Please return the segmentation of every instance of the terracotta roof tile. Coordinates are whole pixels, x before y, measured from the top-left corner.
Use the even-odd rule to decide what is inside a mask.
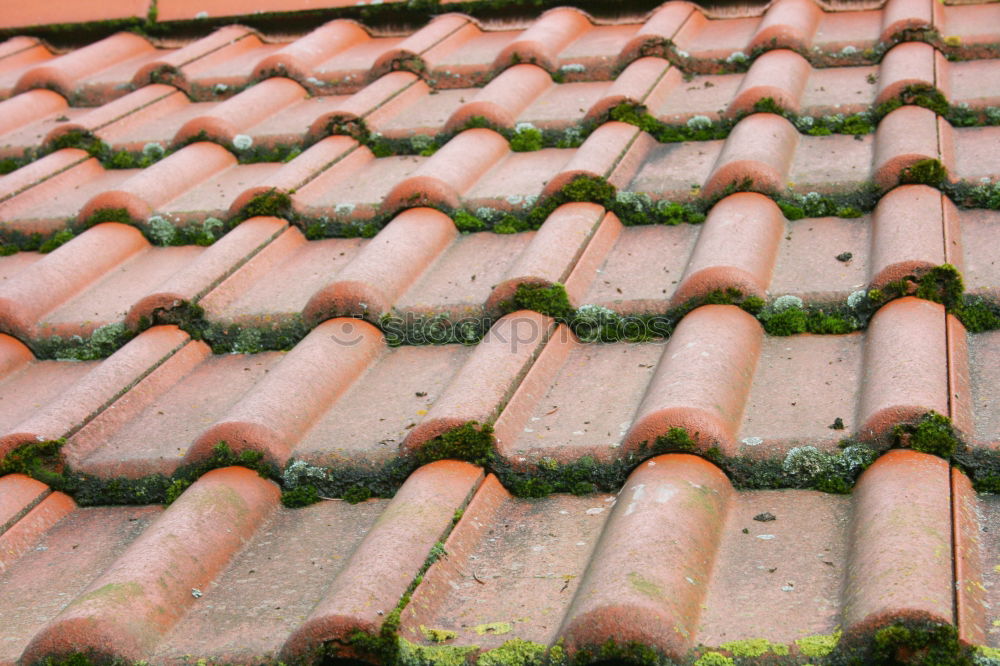
[[[335,2],[197,4],[163,1],[75,7],[71,27],[46,25],[33,7],[12,8],[0,25],[0,236],[0,664],[76,657],[156,663],[215,662],[520,663],[878,663],[944,656],[966,664],[995,660],[997,490],[1000,438],[1000,269],[995,268],[1000,92],[997,7],[904,0],[840,11],[810,0],[782,0],[724,17],[676,0],[655,8],[525,7],[351,6]]]

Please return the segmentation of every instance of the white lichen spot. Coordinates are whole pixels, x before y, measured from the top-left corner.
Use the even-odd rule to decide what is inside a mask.
[[[523,196],[515,194],[514,195],[510,195],[506,197],[506,202],[513,206],[516,206],[523,203]]]
[[[149,142],[144,145],[142,151],[143,155],[157,159],[163,156],[165,152],[164,146],[157,142]]]
[[[413,149],[420,152],[431,148],[434,142],[432,137],[422,134],[417,134],[410,138],[410,143]]]
[[[782,465],[783,470],[790,475],[811,478],[823,471],[827,465],[827,456],[813,446],[803,446],[793,448],[787,453]]]
[[[852,292],[847,299],[848,308],[855,309],[864,303],[866,299],[867,293],[864,289]]]
[[[801,309],[803,306],[803,302],[801,298],[791,295],[785,295],[776,299],[773,304],[774,311],[781,312],[793,308]]]
[[[731,64],[736,63],[742,63],[746,62],[748,58],[747,58],[746,54],[741,51],[735,51],[726,58],[726,62]]]
[[[586,71],[586,67],[582,64],[578,63],[570,63],[560,67],[560,72],[567,73],[581,73]]]
[[[596,515],[601,513],[606,509],[603,507],[594,507],[589,509],[584,512],[588,515]]]
[[[851,45],[847,45],[842,48],[841,53],[843,55],[848,56],[856,54],[858,50],[855,46]]]
[[[355,208],[355,204],[349,203],[340,203],[335,206],[335,214],[339,216],[344,216],[349,215],[353,212]]]
[[[712,120],[708,117],[703,115],[696,115],[689,119],[686,124],[689,129],[698,130],[710,129],[713,124]]]
[[[176,237],[177,231],[173,224],[161,216],[155,215],[148,219],[149,234],[153,239],[156,244],[165,246],[171,244]]]
[[[197,20],[207,19],[209,16],[208,12],[203,10],[204,11],[200,11],[193,17]]]
[[[251,136],[244,134],[238,134],[233,139],[233,146],[238,150],[246,150],[253,146],[253,140]]]
[[[762,444],[764,440],[760,437],[754,437],[746,437],[741,440],[744,445],[749,446],[758,446]]]
[[[218,83],[213,86],[213,92],[216,94],[221,94],[227,91],[229,87],[226,83]]]
[[[795,124],[798,129],[802,131],[807,131],[813,127],[815,122],[814,118],[810,116],[800,116],[795,120]]]
[[[775,535],[771,534],[760,534],[762,535],[757,535],[756,539],[757,538],[763,540],[772,540],[776,538]]]
[[[528,122],[518,122],[515,126],[515,133],[521,133],[537,129],[532,123]]]
[[[690,57],[690,56],[689,52],[682,50],[678,50],[677,49],[676,54],[679,58],[686,59]]]

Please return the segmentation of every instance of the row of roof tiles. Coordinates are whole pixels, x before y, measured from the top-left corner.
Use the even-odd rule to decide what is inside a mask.
[[[237,451],[254,450],[281,467],[293,458],[325,469],[363,469],[370,476],[398,459],[416,454],[430,441],[468,423],[490,424],[499,457],[512,467],[526,469],[546,460],[567,464],[589,456],[601,464],[629,459],[682,428],[698,451],[779,461],[803,441],[832,453],[845,436],[882,448],[896,437],[895,426],[915,423],[931,411],[946,416],[969,446],[995,448],[1000,438],[996,391],[1000,360],[1000,338],[996,332],[971,335],[938,304],[906,297],[880,308],[866,332],[837,336],[766,337],[753,317],[734,306],[707,305],[689,313],[666,343],[582,345],[565,326],[526,310],[502,318],[479,345],[388,347],[375,327],[355,319],[332,319],[317,327],[291,351],[213,356],[207,346],[171,326],[153,327],[102,362],[37,361],[17,340],[3,336],[2,453],[29,443],[68,438],[60,453],[75,471],[103,478],[173,475],[181,466],[207,459],[221,440]]]
[[[122,33],[58,57],[35,39],[19,37],[0,44],[0,93],[5,96],[37,87],[53,88],[77,104],[90,105],[106,102],[163,76],[198,99],[212,99],[229,88],[238,89],[259,78],[277,74],[293,77],[316,94],[350,93],[393,69],[417,70],[437,88],[457,88],[480,85],[514,63],[529,62],[569,80],[607,80],[627,64],[645,54],[668,55],[688,70],[712,71],[729,57],[731,65],[741,66],[753,52],[783,47],[798,50],[818,64],[872,62],[872,48],[923,33],[937,44],[967,56],[994,53],[999,38],[992,29],[999,12],[993,5],[944,7],[932,0],[890,0],[882,11],[826,13],[809,0],[784,0],[774,3],[763,18],[709,20],[691,3],[671,2],[652,13],[644,24],[595,25],[585,13],[571,8],[552,9],[525,30],[485,30],[467,15],[442,15],[407,37],[376,37],[351,21],[334,21],[289,44],[269,43],[245,28],[231,25],[180,49],[159,49],[138,34]]]
[[[497,317],[518,303],[518,288],[564,286],[569,309],[594,304],[624,315],[666,315],[721,291],[766,299],[792,296],[806,303],[856,311],[869,290],[882,290],[901,280],[915,280],[944,263],[956,267],[969,294],[1000,301],[1000,280],[990,240],[1000,221],[1000,212],[959,210],[939,191],[921,184],[897,187],[880,200],[873,213],[857,219],[813,218],[788,222],[772,199],[756,193],[731,194],[713,207],[703,225],[625,227],[614,214],[593,203],[569,203],[558,207],[538,230],[512,235],[487,233],[459,234],[452,220],[437,210],[416,207],[400,213],[372,239],[330,239],[309,242],[299,229],[276,217],[255,217],[244,222],[211,246],[156,247],[132,227],[112,222],[95,226],[48,254],[24,252],[0,258],[0,329],[39,350],[52,336],[89,338],[98,328],[120,323],[133,331],[191,305],[201,307],[206,323],[261,328],[310,328],[332,316],[359,316],[377,323],[386,315],[412,319],[444,316],[452,322]]]
[[[391,139],[412,141],[414,136],[444,138],[474,122],[485,122],[496,128],[511,130],[523,123],[545,130],[579,130],[589,123],[602,122],[620,103],[640,107],[665,124],[685,124],[700,116],[714,122],[738,118],[768,100],[789,113],[817,118],[825,115],[858,113],[901,98],[916,89],[980,112],[1000,105],[1000,71],[994,59],[949,63],[927,43],[907,42],[890,49],[880,66],[814,69],[798,54],[785,50],[771,51],[756,60],[747,74],[705,75],[686,82],[681,72],[662,58],[648,57],[633,61],[612,83],[555,83],[539,65],[523,64],[510,67],[483,88],[434,91],[413,72],[389,72],[353,95],[310,96],[309,91],[288,77],[270,78],[224,101],[190,102],[183,92],[167,84],[150,84],[95,109],[70,108],[54,84],[20,93],[0,104],[0,157],[16,157],[59,144],[72,132],[81,132],[107,143],[114,150],[149,153],[155,143],[160,153],[205,136],[240,154],[250,147],[305,146],[335,131],[369,132]],[[808,130],[807,121],[797,121],[800,129]]]
[[[66,496],[18,474],[0,478],[0,612],[0,663],[27,662],[81,652],[98,657],[180,664],[198,658],[230,662],[315,660],[320,654],[420,663],[438,650],[457,650],[460,661],[482,654],[480,663],[539,663],[548,650],[552,663],[596,661],[637,645],[675,663],[730,663],[721,657],[791,656],[796,663],[821,662],[832,652],[868,662],[896,656],[888,639],[884,654],[872,653],[872,636],[892,623],[955,626],[962,643],[997,648],[997,503],[993,496],[975,495],[966,476],[937,457],[893,450],[866,471],[851,497],[804,491],[736,491],[717,467],[695,456],[676,454],[651,458],[634,471],[618,495],[557,496],[531,501],[512,498],[494,477],[465,462],[441,461],[416,470],[392,500],[371,500],[353,506],[334,500],[295,510],[281,509],[276,485],[243,468],[224,468],[204,475],[171,506],[79,508]]]
[[[788,120],[775,114],[757,113],[740,121],[726,140],[658,144],[650,135],[630,124],[609,121],[596,129],[579,148],[513,152],[503,136],[487,128],[462,131],[430,157],[416,155],[379,157],[350,137],[327,137],[287,163],[239,164],[231,152],[215,144],[200,142],[188,145],[146,169],[107,169],[81,149],[65,148],[0,178],[0,215],[9,241],[19,234],[48,236],[65,227],[78,227],[98,219],[149,224],[154,216],[173,224],[188,225],[211,218],[233,219],[260,195],[286,194],[295,216],[320,225],[319,236],[345,233],[337,226],[381,222],[404,208],[429,204],[446,210],[486,211],[481,216],[528,215],[537,202],[553,197],[579,177],[609,183],[626,203],[632,191],[652,205],[659,201],[708,203],[736,187],[785,196],[808,191],[846,195],[866,193],[872,182],[882,191],[906,182],[988,182],[1000,168],[991,146],[1000,134],[998,127],[954,128],[931,111],[920,107],[902,107],[887,115],[873,136],[802,136]],[[921,168],[938,164],[925,175]]]

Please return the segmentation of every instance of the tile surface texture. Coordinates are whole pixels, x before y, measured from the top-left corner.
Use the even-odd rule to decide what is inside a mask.
[[[379,3],[176,0],[67,3],[58,23],[41,4],[0,2],[0,282],[0,663],[271,663],[482,664],[1000,663],[1000,12],[1000,4],[899,0],[846,8],[805,0],[783,0],[717,14],[680,0],[609,14],[595,3],[498,12],[482,3]]]

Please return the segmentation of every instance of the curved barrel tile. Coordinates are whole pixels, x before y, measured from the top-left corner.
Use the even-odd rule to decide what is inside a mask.
[[[281,360],[280,364],[255,385],[217,422],[200,435],[184,457],[191,463],[207,457],[219,442],[226,442],[234,451],[253,450],[263,453],[268,460],[283,465],[288,459],[298,439],[375,360],[385,347],[381,333],[368,323],[353,319],[334,319],[317,326]]]
[[[781,109],[797,114],[801,112],[801,99],[812,70],[808,61],[796,52],[785,49],[768,51],[756,59],[742,80],[740,87],[727,109],[728,115],[735,116],[753,112],[757,103],[770,98]]]
[[[243,544],[278,506],[280,493],[277,485],[244,468],[230,467],[209,472],[195,483],[150,526],[118,559],[34,638],[22,657],[28,662],[83,652],[110,659],[138,660],[147,655],[196,600],[191,590],[205,587],[221,572]]]
[[[624,189],[639,170],[646,155],[651,151],[655,141],[651,136],[634,126],[623,122],[612,121],[603,124],[594,131],[575,152],[570,160],[563,169],[549,180],[543,191],[543,196],[552,196],[559,192],[567,185],[579,178],[588,178],[605,181],[618,189]]]
[[[952,205],[938,190],[924,185],[905,185],[893,189],[880,199],[872,217],[871,253],[870,268],[871,275],[870,287],[882,289],[891,282],[921,276],[931,269],[945,263],[943,206]]]
[[[193,118],[184,124],[176,133],[173,140],[173,145],[180,145],[193,140],[216,140],[227,146],[232,146],[235,137],[257,124],[306,98],[308,92],[300,85],[291,79],[276,77],[267,79],[212,107],[206,114]]]
[[[313,75],[313,68],[342,52],[372,39],[363,26],[352,20],[338,19],[327,23],[263,58],[254,68],[253,78],[261,79],[273,76],[288,76],[303,84]]]
[[[881,120],[876,130],[873,172],[873,179],[878,186],[884,189],[890,188],[904,181],[908,169],[917,163],[929,160],[938,160],[948,167],[941,149],[941,138],[939,134],[939,120],[935,113],[929,109],[915,106],[903,106],[893,111]]]
[[[439,461],[420,468],[410,476],[339,574],[324,597],[297,631],[288,638],[281,652],[282,658],[294,660],[305,658],[326,643],[335,642],[346,644],[348,638],[358,631],[377,637],[390,611],[395,607],[422,566],[432,548],[448,531],[456,511],[465,507],[483,479],[483,470],[470,464],[456,461]],[[354,656],[354,648],[344,645],[343,656]]]
[[[682,660],[694,642],[698,620],[733,490],[728,478],[712,464],[695,456],[675,454],[656,457],[642,464],[632,473],[619,495],[561,630],[570,656],[586,649],[596,653],[609,641],[620,646],[635,643],[653,648],[672,660]]]
[[[576,8],[558,7],[547,11],[503,49],[493,62],[493,69],[498,72],[513,64],[530,63],[537,65],[550,72],[558,70],[558,54],[571,43],[593,27],[586,14]]]
[[[635,451],[645,445],[652,446],[658,437],[666,436],[672,428],[684,428],[701,451],[717,446],[726,455],[735,455],[737,434],[761,349],[763,330],[753,317],[737,307],[728,305],[707,305],[694,310],[681,321],[664,350],[661,359],[625,440],[626,450]]]
[[[606,213],[603,207],[592,203],[569,203],[561,206],[551,213],[525,250],[507,272],[504,280],[493,289],[487,302],[487,310],[495,311],[504,303],[512,302],[520,285],[550,286],[556,283],[565,284],[585,251],[605,220]],[[584,295],[580,289],[570,300],[572,306],[579,305],[578,299]]]
[[[865,339],[864,366],[859,407],[861,427],[858,432],[863,438],[874,439],[886,436],[896,424],[915,422],[931,410],[946,415],[950,412],[947,386],[945,310],[942,305],[910,296],[887,303],[872,318]]]
[[[179,49],[167,51],[159,57],[146,62],[136,71],[132,79],[132,85],[137,88],[153,83],[168,83],[186,92],[191,88],[187,75],[202,66],[207,62],[215,62],[241,56],[261,45],[261,41],[249,28],[238,25],[223,26],[208,35]]]
[[[188,335],[174,326],[159,326],[145,331],[109,357],[97,364],[80,379],[60,393],[57,398],[37,410],[0,437],[0,457],[16,447],[33,442],[55,440],[70,436],[108,409],[126,392],[167,362],[191,342]]]
[[[770,198],[754,193],[737,193],[723,199],[712,208],[703,227],[679,285],[671,299],[671,305],[679,305],[718,290],[738,289],[744,296],[765,297],[777,259],[781,240],[785,230],[785,220],[778,206]]]
[[[769,113],[756,113],[742,120],[735,126],[727,139],[711,173],[703,188],[703,195],[710,198],[720,194],[730,187],[773,193],[785,190],[788,173],[799,141],[799,133],[791,123],[783,117]]]
[[[502,135],[487,129],[471,129],[457,135],[418,168],[414,174],[393,187],[383,202],[383,209],[388,212],[414,207],[427,206],[455,209],[460,206],[460,196],[504,157],[509,153],[509,145]]]
[[[95,43],[73,51],[49,61],[31,68],[20,77],[15,88],[16,93],[36,88],[48,88],[58,92],[68,99],[73,98],[81,80],[96,72],[135,57],[154,52],[154,46],[142,36],[129,32],[120,32]]]
[[[435,437],[470,422],[492,424],[515,392],[552,335],[555,325],[552,319],[536,312],[523,310],[506,315],[494,325],[419,424],[411,430],[403,444],[404,451],[413,452]]]
[[[803,53],[810,49],[814,35],[823,17],[823,10],[812,0],[779,0],[769,6],[748,46],[750,52],[762,49],[790,49]]]
[[[114,223],[106,223],[94,227],[53,251],[4,282],[0,287],[0,328],[25,340],[33,339],[40,333],[35,328],[44,315],[83,291],[110,271],[134,256],[148,249],[150,245],[135,227]]]
[[[655,10],[642,26],[623,48],[618,63],[621,67],[641,57],[654,55],[664,58],[668,55],[675,39],[682,28],[694,14],[701,16],[701,9],[692,2],[672,1],[663,4],[659,9]]]
[[[363,315],[373,317],[389,312],[399,296],[415,283],[423,272],[427,270],[452,242],[458,233],[452,220],[439,211],[427,208],[405,210],[379,232],[338,275],[336,281],[317,292],[310,300],[303,313],[304,320],[312,322],[339,315]]]
[[[461,130],[473,118],[485,118],[491,125],[502,128],[513,129],[519,116],[534,101],[553,85],[550,74],[540,67],[530,64],[520,64],[507,69],[480,90],[476,91],[474,97],[463,104],[452,113],[444,127],[445,132]]]
[[[124,209],[132,220],[144,221],[150,217],[157,208],[202,183],[207,179],[235,165],[237,160],[229,151],[219,145],[207,142],[200,142],[188,145],[162,160],[128,178],[118,189],[105,191],[91,198],[83,207],[78,216],[79,222],[85,222],[100,210]]]
[[[937,457],[912,451],[896,450],[884,454],[861,476],[853,492],[853,509],[844,603],[844,625],[846,634],[866,635],[887,624],[908,620],[920,620],[951,625],[954,617],[951,520],[949,467],[947,461]]]

